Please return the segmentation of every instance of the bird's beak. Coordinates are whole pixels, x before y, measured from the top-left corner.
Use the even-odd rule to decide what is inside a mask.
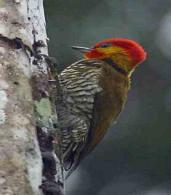
[[[90,48],[77,46],[72,46],[72,50],[73,49],[77,50],[84,54],[85,53],[92,51],[92,49]]]

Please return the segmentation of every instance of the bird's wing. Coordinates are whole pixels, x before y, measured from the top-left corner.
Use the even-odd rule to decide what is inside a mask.
[[[110,124],[116,120],[124,105],[129,87],[129,78],[117,71],[107,64],[103,63],[102,67],[102,74],[100,77],[99,82],[99,86],[101,86],[103,90],[102,92],[98,93],[95,94],[94,99],[94,104],[93,108],[91,124],[90,125],[88,138],[85,146],[83,151],[81,152],[80,156],[80,160],[82,160],[89,153],[98,145],[105,135]]]
[[[73,64],[65,69],[59,76],[59,80],[62,91],[63,105],[59,106],[61,107],[59,115],[59,121],[61,132],[62,148],[64,155],[64,161],[76,161],[76,158],[79,158],[79,154],[83,149],[87,140],[87,135],[88,137],[91,122],[93,113],[95,95],[102,91],[102,89],[99,84],[99,78],[101,75],[102,70],[101,65],[102,62],[94,60],[83,60]]]

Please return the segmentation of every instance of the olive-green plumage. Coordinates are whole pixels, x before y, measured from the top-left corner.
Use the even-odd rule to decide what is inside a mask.
[[[89,145],[87,146],[88,150],[88,151],[92,151],[97,144],[101,141],[107,131],[108,128],[111,123],[115,121],[122,110],[126,100],[128,91],[130,87],[130,80],[128,76],[123,74],[119,72],[109,64],[105,63],[101,63],[102,70],[102,74],[100,78],[99,79],[99,84],[100,86],[103,90],[95,96],[93,114],[93,119],[91,123],[91,129],[90,133],[91,137],[89,141]]]
[[[86,59],[78,62],[70,66],[66,69],[59,75],[59,79],[63,93],[63,98],[64,104],[61,109],[63,114],[60,119],[61,127],[61,131],[62,147],[64,155],[63,159],[64,163],[66,169],[70,169],[71,173],[74,168],[75,169],[83,158],[94,149],[96,145],[100,142],[106,133],[109,126],[112,122],[116,121],[117,118],[122,109],[126,99],[130,83],[129,81],[129,77],[116,69],[106,62],[101,60],[90,60]]]

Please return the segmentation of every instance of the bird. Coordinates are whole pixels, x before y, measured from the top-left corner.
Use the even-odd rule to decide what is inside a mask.
[[[124,38],[109,38],[94,44],[91,48],[76,46],[72,46],[72,48],[82,53],[84,58],[72,64],[63,70],[58,76],[59,83],[61,91],[60,94],[62,102],[58,107],[58,117],[60,129],[60,135],[63,167],[67,173],[66,179],[75,170],[83,159],[100,143],[107,132],[108,128],[112,123],[117,121],[120,114],[124,107],[131,84],[131,76],[137,66],[145,60],[147,56],[147,54],[143,47],[138,43],[136,41]]]

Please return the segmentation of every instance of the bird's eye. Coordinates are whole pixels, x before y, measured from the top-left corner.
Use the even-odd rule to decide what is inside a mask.
[[[111,46],[113,44],[109,43],[105,43],[99,46],[102,48],[105,48]]]

